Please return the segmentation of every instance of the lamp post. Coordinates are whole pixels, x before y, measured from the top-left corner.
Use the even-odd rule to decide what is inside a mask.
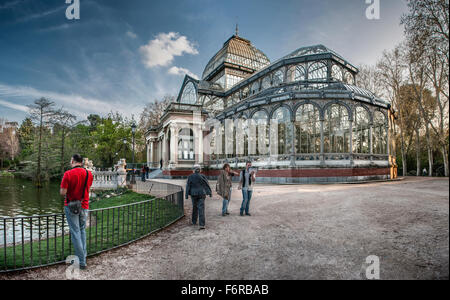
[[[135,160],[135,135],[137,127],[133,119],[133,122],[131,126],[132,134],[132,160],[133,170],[132,175],[131,184],[136,184],[135,175],[135,164],[134,166]]]
[[[122,144],[123,150],[123,158],[126,159],[126,149],[127,139],[125,138],[123,138],[123,146]]]

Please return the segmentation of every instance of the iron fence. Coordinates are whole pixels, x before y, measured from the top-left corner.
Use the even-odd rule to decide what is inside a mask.
[[[151,182],[146,183],[138,183],[141,187],[133,189],[157,197],[153,199],[141,202],[112,207],[90,210],[88,212],[86,228],[86,244],[88,256],[95,255],[105,251],[124,246],[147,236],[172,224],[184,216],[183,188],[169,184],[166,193],[160,192],[152,193],[150,188],[146,189],[144,184],[151,186]],[[70,233],[65,214],[62,213],[36,216],[7,218],[0,219],[0,273],[28,269],[56,264],[64,262],[66,257],[73,254]],[[160,182],[154,184],[161,186]]]

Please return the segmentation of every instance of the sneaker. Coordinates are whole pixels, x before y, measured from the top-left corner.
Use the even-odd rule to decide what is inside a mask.
[[[86,270],[87,268],[86,264],[85,266],[81,266],[80,264],[80,270]]]
[[[205,226],[201,226],[200,225],[199,230],[205,230],[206,229]]]
[[[244,216],[244,215],[241,211],[240,216]]]
[[[223,213],[222,212],[222,216],[225,217],[227,215]]]
[[[246,216],[251,216],[251,214],[250,213],[246,213]]]
[[[228,212],[224,213],[227,215],[230,215],[230,213]]]

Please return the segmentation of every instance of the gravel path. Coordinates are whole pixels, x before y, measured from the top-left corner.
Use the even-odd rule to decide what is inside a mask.
[[[208,198],[206,203],[207,231],[199,231],[196,227],[189,225],[190,201],[186,201],[186,217],[166,230],[128,246],[88,259],[89,268],[81,276],[87,279],[210,279],[214,280],[253,279],[365,279],[366,256],[377,255],[380,259],[380,279],[449,279],[449,179],[408,178],[398,182],[362,184],[281,186],[257,185],[251,205],[252,217],[239,217],[241,196],[235,188],[230,206],[231,216],[225,218],[220,215],[221,201],[218,197]],[[65,265],[51,267],[0,276],[0,279],[65,279]]]

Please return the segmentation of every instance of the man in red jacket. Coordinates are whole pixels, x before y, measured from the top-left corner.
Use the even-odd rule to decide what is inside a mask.
[[[64,208],[71,235],[72,243],[74,247],[75,254],[79,259],[79,264],[81,269],[85,269],[87,265],[86,260],[87,253],[86,246],[86,222],[89,205],[89,190],[92,185],[93,179],[92,173],[83,168],[83,158],[78,154],[74,154],[71,160],[71,165],[72,169],[66,172],[63,177],[60,188],[60,193],[65,199]],[[68,201],[81,200],[81,212],[77,214],[72,213],[68,207]],[[83,190],[86,181],[86,186],[83,192]]]

